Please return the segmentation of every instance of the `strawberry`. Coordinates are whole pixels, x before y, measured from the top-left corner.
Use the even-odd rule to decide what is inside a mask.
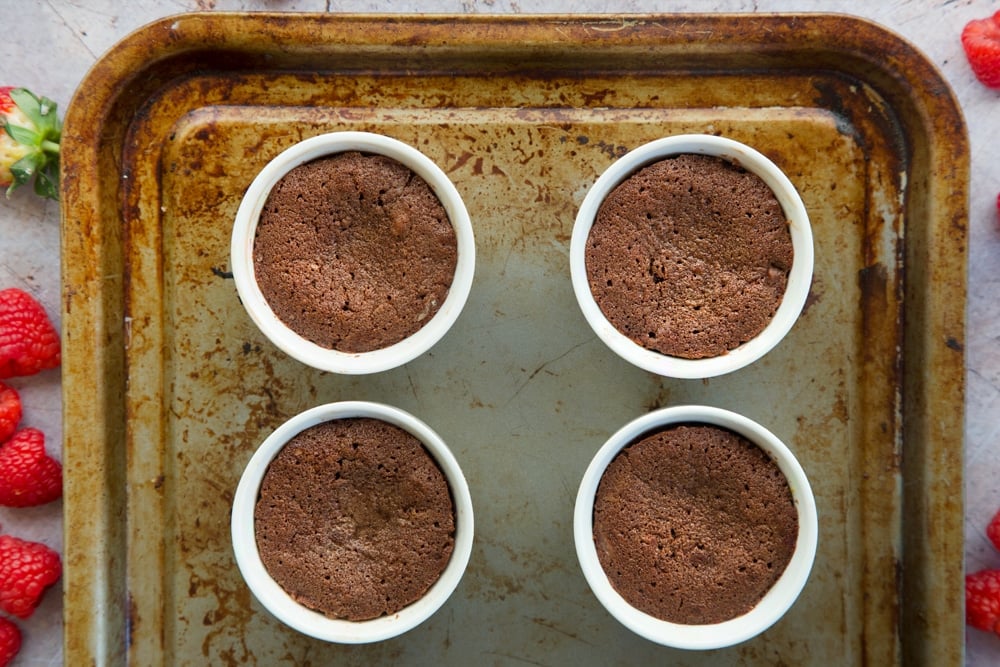
[[[58,553],[42,543],[28,541],[8,535],[0,535],[0,609],[19,618],[27,618],[32,615],[46,589],[60,579],[62,571],[61,560]]]
[[[967,575],[965,581],[966,605],[966,623],[975,628],[1000,634],[1000,570],[982,570],[975,573]]]
[[[7,442],[0,446],[0,506],[15,507],[26,507],[44,504],[55,500],[62,495],[62,471],[61,464],[46,453],[43,433],[37,429],[27,427],[17,432]]]
[[[7,187],[8,196],[18,187],[34,179],[34,192],[43,197],[58,199],[59,147],[61,136],[61,125],[54,102],[46,97],[39,98],[25,88],[0,87],[0,116],[5,132],[0,135],[0,187]]]
[[[0,379],[35,374],[42,370],[58,366],[61,360],[59,336],[41,305],[27,293],[17,288],[0,289]]]
[[[14,433],[19,422],[22,416],[22,407],[19,395],[16,390],[0,381],[0,443],[4,442]]]
[[[5,667],[9,665],[20,649],[22,641],[22,636],[19,627],[8,619],[0,616],[0,667]]]
[[[1000,10],[988,18],[972,20],[964,28],[961,35],[961,42],[973,72],[980,82],[991,88],[1000,88]]]

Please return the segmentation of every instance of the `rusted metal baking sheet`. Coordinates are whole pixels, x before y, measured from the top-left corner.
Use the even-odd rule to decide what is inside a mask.
[[[131,35],[101,59],[83,82],[66,115],[63,161],[63,229],[66,510],[66,664],[422,664],[481,665],[735,664],[958,665],[962,658],[962,409],[968,154],[963,120],[946,82],[917,50],[874,24],[832,15],[678,15],[607,17],[413,17],[210,13],[164,19]],[[751,144],[780,164],[801,192],[814,224],[817,266],[809,305],[785,342],[752,368],[707,381],[662,380],[619,361],[592,336],[572,298],[567,253],[574,214],[590,184],[616,157],[647,140],[681,131],[719,133]],[[821,518],[817,565],[800,601],[776,627],[749,643],[709,654],[673,652],[632,636],[597,605],[577,567],[572,542],[572,503],[583,470],[604,439],[626,421],[657,406],[701,402],[744,412],[787,441],[812,479]],[[454,329],[430,353],[404,367],[371,377],[341,377],[310,371],[273,348],[244,315],[228,270],[228,238],[240,196],[262,164],[297,139],[337,129],[380,131],[418,146],[449,173],[466,201],[478,239],[477,276],[468,305]],[[433,426],[452,447],[470,482],[477,519],[476,543],[468,572],[455,595],[433,619],[398,640],[359,648],[324,645],[283,628],[254,602],[235,568],[228,537],[229,508],[240,472],[258,443],[281,421],[303,408],[338,399],[381,400],[411,411]]]

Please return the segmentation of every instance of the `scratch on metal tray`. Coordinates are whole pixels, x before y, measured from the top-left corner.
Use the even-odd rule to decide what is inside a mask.
[[[559,627],[553,622],[547,619],[535,617],[528,619],[533,623],[542,627],[559,633],[571,639],[576,640],[591,646],[595,646],[595,644],[586,640],[580,636],[574,633]]]
[[[590,22],[584,24],[588,27],[598,32],[615,32],[638,26],[640,21],[635,20],[623,19],[616,25],[609,25],[611,21]]]
[[[125,350],[129,350],[131,346],[132,334],[132,326],[133,318],[130,316],[125,316],[123,321],[124,329],[124,346]]]
[[[549,667],[544,663],[532,660],[519,656],[507,653],[492,651],[483,653],[483,655],[500,657],[512,660],[526,664],[536,665],[540,667]]]
[[[548,366],[562,359],[580,347],[588,343],[590,341],[584,341],[574,345],[561,354],[540,364],[517,388],[504,405],[505,407],[509,405],[534,378]]]
[[[500,272],[500,276],[506,276],[507,270],[508,265],[514,250],[513,245],[508,248],[506,255],[504,259],[502,268]]]
[[[416,400],[419,402],[419,397],[416,386],[411,374],[407,371],[406,375],[407,379],[411,392]]]

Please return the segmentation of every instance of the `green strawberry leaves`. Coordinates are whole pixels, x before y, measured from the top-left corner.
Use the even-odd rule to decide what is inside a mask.
[[[58,200],[58,154],[54,160],[49,158],[42,152],[32,152],[11,165],[10,169],[13,179],[12,185],[8,188],[7,195],[18,186],[29,182],[35,176],[34,190],[37,195],[47,198]]]
[[[41,139],[40,134],[26,128],[8,123],[4,126],[6,130],[11,137],[20,144],[31,145],[40,145]]]
[[[53,101],[45,97],[39,98],[25,88],[18,88],[10,91],[10,97],[18,107],[32,122],[39,133],[43,136],[53,132],[57,139],[61,128],[56,112],[56,105]]]
[[[58,116],[56,103],[45,97],[39,98],[25,88],[17,88],[10,92],[11,99],[18,108],[31,122],[32,128],[12,124],[9,120],[4,122],[3,128],[14,141],[29,148],[29,152],[10,167],[13,180],[7,191],[8,198],[16,188],[26,184],[34,178],[34,192],[40,196],[58,200],[59,154],[59,143],[61,139],[61,122]]]

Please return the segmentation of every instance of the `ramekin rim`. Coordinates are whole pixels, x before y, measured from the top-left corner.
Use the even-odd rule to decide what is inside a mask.
[[[470,489],[456,458],[444,440],[427,424],[409,412],[388,404],[370,401],[339,401],[318,405],[298,413],[282,423],[260,444],[245,467],[235,491],[231,514],[231,542],[237,566],[255,599],[280,621],[306,635],[333,643],[356,644],[378,642],[398,636],[414,628],[429,618],[446,602],[457,587],[470,560],[474,533],[474,519]],[[307,428],[328,421],[352,417],[369,417],[383,420],[406,430],[418,438],[440,467],[450,487],[456,515],[455,542],[449,562],[440,576],[423,597],[394,614],[365,621],[352,621],[329,618],[298,603],[269,575],[260,558],[254,535],[254,508],[262,480],[269,464],[290,439]]]
[[[392,369],[413,360],[434,346],[452,327],[464,308],[471,291],[475,269],[475,243],[473,227],[463,199],[454,184],[439,166],[416,147],[387,135],[358,131],[334,131],[312,136],[290,146],[271,159],[258,173],[246,190],[235,216],[230,245],[230,265],[241,302],[257,328],[277,347],[290,356],[307,365],[324,371],[345,374],[368,374]],[[444,206],[456,235],[458,254],[454,276],[446,298],[435,314],[414,334],[392,345],[368,352],[352,353],[325,348],[303,337],[282,322],[272,311],[257,284],[253,256],[253,243],[259,215],[273,186],[292,169],[311,160],[352,150],[385,155],[399,161],[424,179]]]
[[[591,460],[580,483],[574,507],[574,543],[580,567],[594,595],[610,614],[633,632],[653,642],[679,649],[702,650],[722,648],[740,643],[760,634],[777,622],[790,609],[806,585],[814,562],[818,545],[818,517],[814,496],[807,476],[791,449],[769,430],[749,417],[718,407],[692,404],[660,408],[629,421],[608,438]],[[698,625],[677,624],[659,619],[634,608],[614,589],[599,562],[593,536],[593,506],[598,484],[607,466],[622,449],[642,435],[666,426],[680,423],[704,423],[729,429],[744,436],[771,456],[788,481],[799,517],[799,531],[793,555],[785,570],[763,599],[748,613],[721,623]]]
[[[710,134],[679,134],[667,136],[642,144],[615,161],[602,172],[586,194],[575,219],[570,244],[570,268],[573,290],[582,314],[596,335],[617,355],[636,366],[662,376],[683,379],[702,379],[726,374],[748,366],[765,356],[784,339],[800,316],[809,294],[814,266],[814,250],[812,230],[807,210],[797,190],[785,173],[772,161],[756,149],[735,139]],[[700,359],[688,359],[666,355],[643,347],[619,331],[607,320],[591,293],[586,268],[586,242],[601,203],[612,190],[637,170],[661,159],[686,153],[697,153],[721,157],[737,163],[761,177],[775,194],[789,222],[794,254],[793,263],[781,304],[765,329],[753,339],[722,355]]]

